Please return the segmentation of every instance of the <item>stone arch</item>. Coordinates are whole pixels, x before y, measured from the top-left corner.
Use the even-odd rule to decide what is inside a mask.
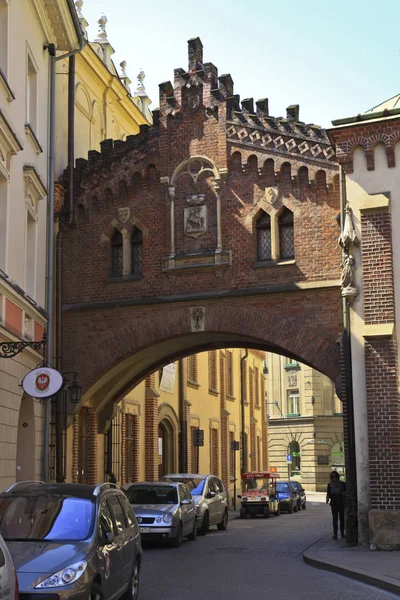
[[[281,165],[280,172],[280,181],[283,182],[287,183],[291,183],[292,179],[291,168],[291,163],[286,161]]]
[[[215,179],[220,180],[220,174],[218,168],[212,160],[205,156],[198,155],[189,158],[181,162],[176,168],[171,178],[171,185],[176,185],[177,181],[182,174],[187,173],[191,174],[195,182],[196,182],[201,175],[205,172],[209,172],[214,175]],[[200,165],[200,169],[196,172],[194,165]]]
[[[355,147],[354,146],[353,155],[353,170],[366,171],[367,167],[366,149],[363,145],[359,145]]]
[[[118,183],[118,195],[119,199],[123,199],[127,197],[128,193],[128,186],[126,181],[124,180],[126,179],[121,179]]]
[[[375,169],[382,169],[388,168],[388,164],[386,151],[387,149],[383,141],[378,141],[373,148],[373,153],[374,163]]]
[[[320,169],[316,172],[315,179],[316,183],[318,187],[326,187],[327,183],[326,172],[325,170]]]
[[[178,461],[178,442],[179,422],[174,410],[168,405],[164,403],[159,408],[159,413],[158,436],[159,442],[158,446],[161,451],[161,456],[159,453],[159,477],[175,471],[176,473]]]
[[[87,113],[87,116],[92,117],[92,109],[93,107],[91,102],[89,90],[86,87],[82,82],[78,82],[75,89],[75,101],[78,106],[82,110]]]
[[[253,154],[248,157],[247,164],[248,171],[249,173],[258,174],[258,159],[256,155]]]
[[[275,183],[275,164],[273,159],[272,158],[268,158],[264,163],[263,168],[265,178],[266,177],[267,181],[267,185],[274,185]]]
[[[301,166],[298,170],[297,176],[298,180],[298,184],[301,186],[308,186],[309,184],[309,172],[307,167],[305,166]]]
[[[232,154],[230,164],[231,170],[234,172],[242,172],[242,157],[241,152],[237,151]]]

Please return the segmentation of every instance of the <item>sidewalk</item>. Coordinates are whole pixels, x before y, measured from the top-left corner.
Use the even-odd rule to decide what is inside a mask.
[[[362,582],[391,592],[400,595],[400,551],[387,552],[383,551],[372,551],[365,547],[347,547],[344,540],[333,541],[330,534],[308,548],[303,554],[303,558],[306,563],[312,566],[337,573]]]

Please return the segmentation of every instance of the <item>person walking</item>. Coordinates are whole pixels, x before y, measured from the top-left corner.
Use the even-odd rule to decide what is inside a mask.
[[[344,519],[345,497],[345,483],[340,480],[339,475],[335,470],[330,475],[330,481],[327,487],[326,502],[330,504],[332,514],[333,526],[333,539],[337,541],[338,535],[338,518],[340,523],[340,527],[341,537],[344,538]]]

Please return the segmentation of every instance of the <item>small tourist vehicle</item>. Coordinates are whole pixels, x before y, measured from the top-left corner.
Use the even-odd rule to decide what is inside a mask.
[[[254,517],[258,515],[268,518],[273,514],[279,516],[280,512],[280,508],[278,499],[276,495],[276,481],[279,477],[278,473],[271,470],[267,471],[253,471],[242,474],[242,495],[237,496],[241,499],[240,518],[244,519],[249,516]]]

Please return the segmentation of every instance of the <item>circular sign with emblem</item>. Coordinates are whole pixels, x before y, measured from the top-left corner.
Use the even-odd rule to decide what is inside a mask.
[[[57,370],[46,367],[35,369],[29,372],[23,379],[22,386],[25,392],[31,396],[38,398],[43,398],[51,396],[57,393],[62,386],[63,382],[63,377]]]

